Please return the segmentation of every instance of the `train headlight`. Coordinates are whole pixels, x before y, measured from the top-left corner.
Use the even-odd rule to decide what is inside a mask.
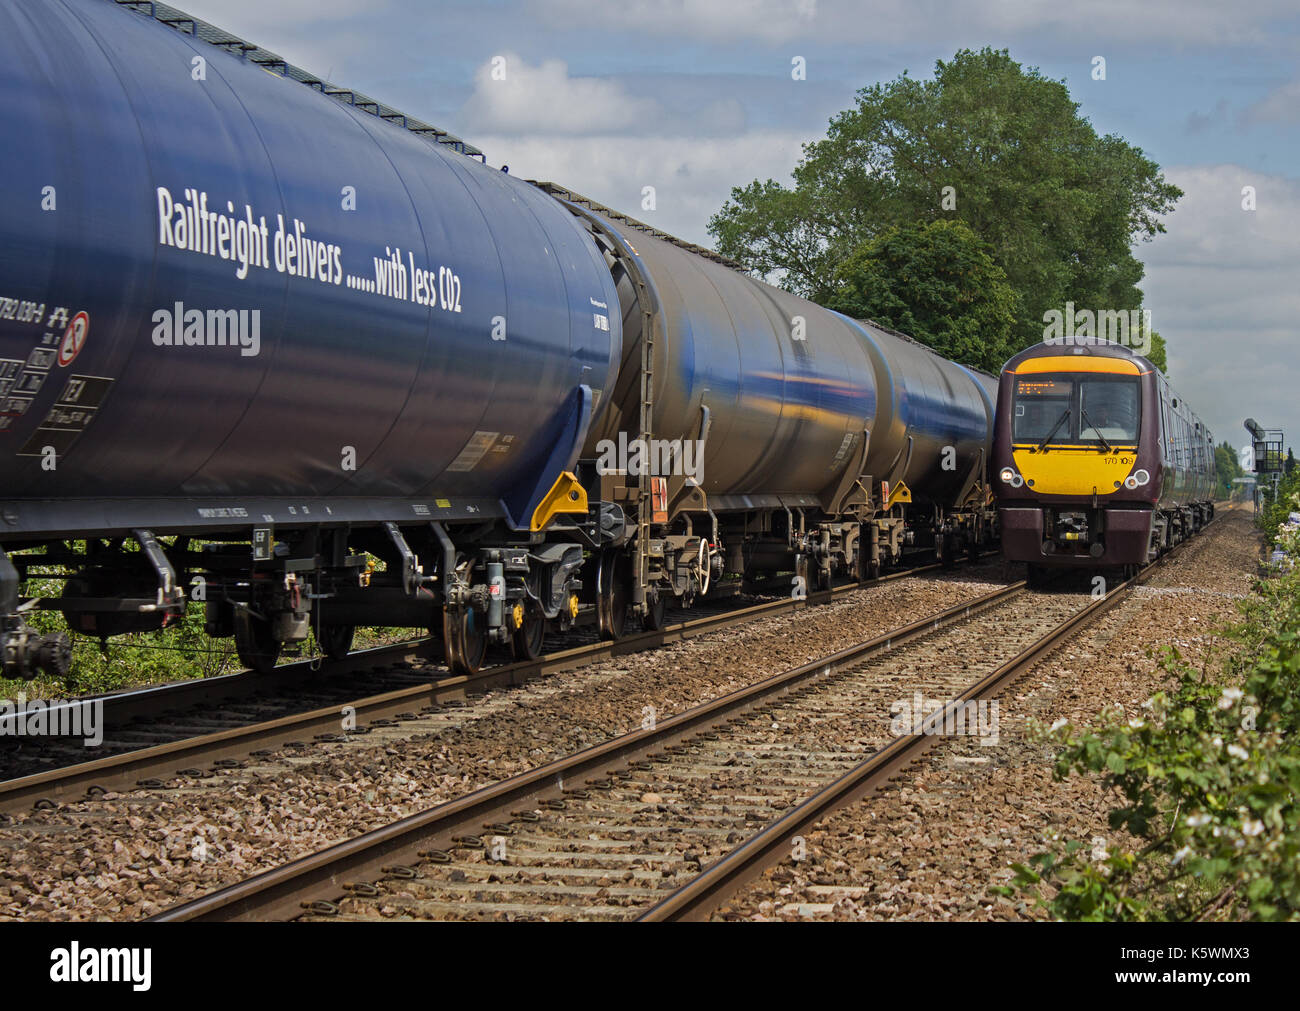
[[[1139,486],[1135,476],[1131,475],[1124,480],[1124,486],[1130,490],[1136,489]]]
[[[1137,486],[1145,486],[1150,480],[1150,475],[1148,471],[1144,469],[1138,469],[1131,475],[1136,482]]]
[[[1021,487],[1023,483],[1023,478],[1016,472],[1014,468],[1007,467],[1002,469],[999,476],[1001,480],[1015,488]]]

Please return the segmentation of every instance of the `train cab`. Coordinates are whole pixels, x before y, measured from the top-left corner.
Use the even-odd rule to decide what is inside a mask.
[[[1137,568],[1200,527],[1213,514],[1213,444],[1209,433],[1150,361],[1125,346],[1099,339],[1074,338],[1069,344],[1043,343],[1018,354],[1005,364],[1000,380],[994,433],[993,474],[1005,559],[1030,564],[1032,577],[1040,567]]]

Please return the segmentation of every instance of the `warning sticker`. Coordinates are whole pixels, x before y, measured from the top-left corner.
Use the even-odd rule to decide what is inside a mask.
[[[486,454],[501,433],[495,432],[476,431],[461,452],[446,469],[450,472],[465,472],[473,470]]]
[[[25,364],[23,360],[11,359],[0,359],[0,399],[10,392],[14,379],[22,369]]]
[[[45,447],[52,447],[57,455],[62,456],[93,419],[113,384],[113,380],[105,377],[73,375],[69,379],[55,404],[17,455],[22,456],[41,456]]]
[[[58,353],[58,366],[65,367],[71,365],[84,345],[89,329],[89,317],[85,311],[79,311],[68,324],[64,332]]]

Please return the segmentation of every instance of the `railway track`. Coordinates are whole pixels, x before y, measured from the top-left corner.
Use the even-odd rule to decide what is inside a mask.
[[[962,712],[986,733],[978,708],[1065,638],[1105,613],[1155,570],[1154,566],[1102,596],[1033,594],[1018,582],[763,681],[662,722],[353,838],[165,911],[153,920],[372,919],[678,919],[707,918],[741,885],[777,859],[790,855],[798,834],[832,809],[857,799],[897,774],[940,738],[914,722],[896,726],[900,704],[922,699],[939,707],[933,719],[952,726]]]
[[[825,601],[857,588],[933,571],[940,566],[929,563],[862,583],[849,583],[799,601],[783,598],[740,607],[712,601],[676,613],[681,619],[656,632],[637,632],[615,642],[597,640],[594,633],[577,632],[548,638],[546,654],[534,661],[503,663],[469,676],[448,673],[434,641],[426,639],[360,651],[321,669],[313,660],[283,665],[269,675],[250,672],[97,697],[104,706],[105,745],[87,759],[87,748],[55,738],[7,738],[30,746],[24,754],[13,747],[0,754],[0,812],[13,812],[140,786],[153,786],[178,775],[200,778],[276,747],[302,748],[402,722],[434,717],[442,708],[458,706],[481,693],[615,657],[624,656]],[[351,708],[356,726],[344,731],[340,717],[344,706]]]

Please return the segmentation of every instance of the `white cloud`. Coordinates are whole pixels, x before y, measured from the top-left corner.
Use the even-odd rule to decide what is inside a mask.
[[[818,21],[818,0],[621,0],[615,3],[592,3],[588,0],[544,0],[539,6],[547,12],[547,18],[580,16],[585,20],[619,29],[663,36],[725,40],[741,37],[779,42],[806,34]]]
[[[275,0],[274,4],[263,0],[182,0],[175,4],[187,13],[227,30],[238,33],[234,25],[274,27],[281,31],[318,22],[350,18],[358,15],[360,9],[354,0]],[[366,5],[366,15],[383,14],[392,0],[376,0]]]
[[[720,208],[733,187],[754,177],[787,180],[800,155],[805,131],[762,129],[746,131],[743,108],[734,99],[699,103],[687,109],[671,108],[659,97],[641,94],[614,77],[571,77],[563,60],[550,60],[534,66],[512,53],[503,53],[505,76],[500,80],[500,63],[488,58],[476,71],[474,92],[457,117],[468,137],[489,154],[493,164],[508,165],[515,176],[554,182],[687,240],[711,246],[706,227],[708,218]],[[654,209],[644,206],[646,187],[654,187]]]
[[[1276,88],[1245,111],[1244,118],[1247,123],[1277,122],[1287,124],[1300,124],[1300,80]]]
[[[663,108],[653,99],[631,95],[617,79],[602,77],[570,78],[566,62],[556,59],[532,66],[514,53],[504,53],[484,62],[475,73],[475,90],[463,111],[463,119],[477,131],[497,131],[521,134],[553,133],[575,135],[621,132],[647,121],[656,122],[663,117]]]
[[[1285,427],[1291,439],[1300,444],[1300,305],[1300,228],[1300,180],[1229,165],[1166,168],[1166,177],[1186,192],[1166,222],[1169,233],[1138,249],[1148,268],[1142,287],[1156,327],[1169,341],[1169,363],[1173,382],[1221,441],[1225,438],[1239,446],[1246,440],[1241,421],[1252,415],[1265,425]],[[1257,210],[1242,210],[1242,187],[1255,186]]]
[[[515,135],[583,136],[626,134],[641,137],[650,134],[688,133],[713,136],[741,131],[746,123],[742,105],[733,99],[702,103],[686,114],[670,110],[659,99],[634,93],[614,77],[570,77],[567,62],[556,59],[533,65],[509,51],[486,60],[475,72],[474,91],[462,110],[461,120],[476,137],[492,132]]]
[[[651,137],[636,139],[620,136],[567,138],[562,143],[547,137],[483,136],[475,139],[497,164],[508,164],[513,176],[552,181],[681,238],[708,246],[713,244],[706,230],[707,219],[721,207],[732,187],[756,177],[786,180],[797,161],[804,136],[801,132],[754,131],[745,135],[704,141],[690,136]],[[656,210],[642,210],[644,186],[655,187]]]
[[[1225,4],[1220,0],[1094,0],[1088,3],[1062,3],[1058,0],[987,0],[979,4],[941,0],[650,0],[631,0],[593,4],[588,0],[544,0],[539,6],[548,18],[582,16],[588,23],[659,36],[713,41],[756,40],[778,45],[804,38],[833,39],[843,42],[909,43],[920,37],[934,43],[977,31],[990,36],[1012,36],[1037,32],[1076,42],[1103,34],[1114,41],[1116,26],[1123,26],[1122,43],[1133,47],[1174,42],[1220,46],[1279,44],[1267,27],[1268,20],[1294,17],[1294,0],[1255,0],[1247,14],[1240,5]]]
[[[172,4],[193,16],[275,53],[292,63],[336,82],[356,50],[356,36],[343,23],[362,14],[374,24],[384,24],[393,0],[370,0],[363,9],[353,0],[182,0]]]

